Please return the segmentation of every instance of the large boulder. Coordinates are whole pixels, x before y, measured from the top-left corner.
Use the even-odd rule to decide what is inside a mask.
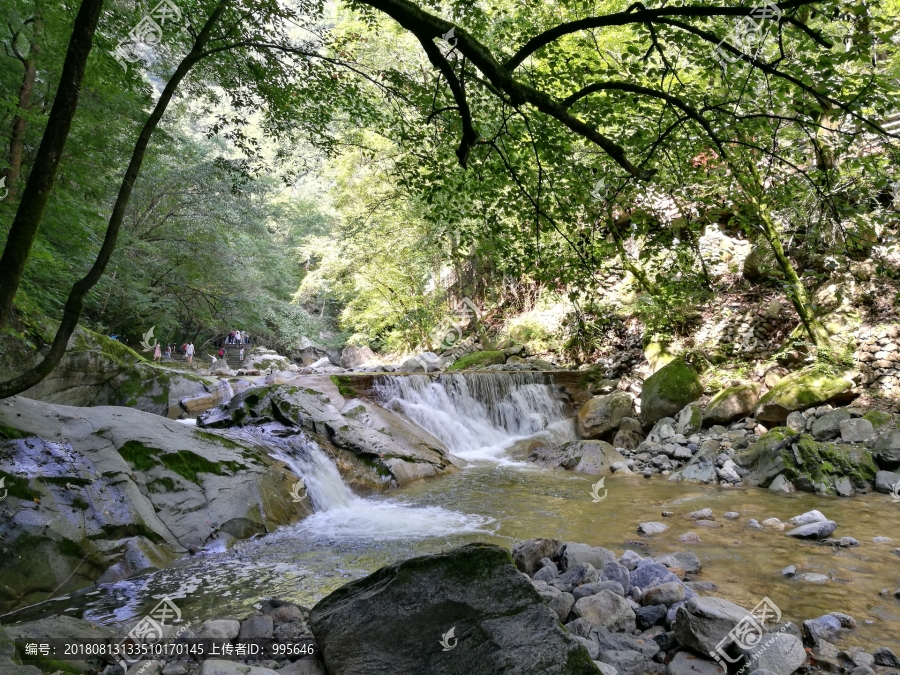
[[[790,675],[806,662],[807,656],[800,638],[788,633],[775,633],[763,635],[757,644],[748,648],[743,648],[739,650],[756,671],[762,670],[777,675]]]
[[[462,357],[453,363],[447,370],[454,371],[504,364],[507,358],[503,351],[483,351],[472,353]]]
[[[680,359],[676,359],[663,367],[644,381],[641,396],[641,420],[645,426],[653,424],[664,417],[670,417],[681,411],[687,404],[696,400],[702,395],[703,389],[695,369]]]
[[[519,542],[512,547],[512,555],[517,568],[530,576],[541,568],[541,559],[546,558],[558,561],[563,544],[559,540],[544,538],[536,538]]]
[[[593,675],[597,672],[585,647],[561,627],[558,616],[544,602],[527,578],[518,573],[509,552],[493,545],[471,544],[440,554],[410,559],[381,569],[367,577],[345,585],[320,601],[310,612],[310,624],[329,672],[401,675],[490,673],[516,675]]]
[[[345,459],[354,463],[353,476],[346,476],[351,482],[358,481],[371,488],[385,485],[385,479],[399,485],[457,470],[443,442],[393,412],[363,401],[342,413],[334,406],[327,395],[316,390],[289,385],[273,385],[249,390],[237,395],[226,404],[207,411],[198,417],[197,425],[203,428],[223,428],[261,425],[275,422],[309,432],[322,446],[335,448]]]
[[[872,448],[875,457],[881,467],[889,469],[895,469],[900,467],[900,430],[893,430],[877,438]]]
[[[0,406],[0,474],[9,493],[2,504],[8,516],[0,520],[0,536],[7,551],[0,558],[0,612],[46,599],[52,592],[68,593],[96,582],[112,582],[146,569],[160,568],[214,536],[225,542],[265,533],[311,513],[309,501],[294,502],[290,492],[297,479],[256,444],[181,424],[149,413],[118,407],[74,408],[13,397]]]
[[[852,401],[858,394],[852,390],[853,384],[850,380],[825,374],[811,369],[805,369],[788,375],[782,379],[758,401],[755,413],[756,419],[767,422],[784,423],[790,413],[829,403],[843,404]]]
[[[591,475],[598,475],[610,473],[612,464],[619,462],[625,463],[625,458],[608,443],[595,440],[571,441],[558,446],[539,446],[532,451],[529,460],[545,468],[561,468]]]
[[[277,353],[278,352],[259,346],[257,346],[245,351],[245,360],[241,365],[244,370],[257,370],[262,371],[266,370],[277,371],[287,370],[291,364],[290,359]]]
[[[758,400],[761,387],[760,383],[745,383],[731,386],[718,392],[709,402],[704,413],[704,422],[711,424],[727,424],[751,414]]]
[[[708,654],[714,651],[718,645],[738,623],[750,614],[747,610],[735,604],[721,598],[695,596],[677,609],[672,628],[679,643],[692,649],[701,654]]]
[[[572,613],[576,618],[584,618],[589,620],[593,629],[602,627],[614,632],[622,632],[633,633],[636,628],[636,619],[634,611],[623,597],[609,590],[602,590],[596,594],[581,598],[575,602]]]
[[[358,347],[356,346],[348,345],[343,348],[341,355],[341,366],[345,368],[353,368],[361,366],[368,362],[376,360],[376,354],[367,346]]]
[[[733,461],[749,473],[742,478],[747,485],[767,487],[780,474],[800,491],[834,494],[834,480],[847,476],[852,482],[860,485],[873,481],[878,470],[870,452],[860,445],[829,442],[817,442],[809,434],[797,434],[785,427],[775,427],[746,449],[737,453]]]
[[[623,418],[631,415],[633,405],[631,397],[626,392],[617,392],[604,396],[594,396],[582,406],[577,415],[577,428],[579,436],[586,439],[596,439],[613,430],[618,428]]]

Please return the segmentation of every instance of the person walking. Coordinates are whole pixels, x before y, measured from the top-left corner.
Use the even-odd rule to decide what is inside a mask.
[[[186,355],[188,364],[192,364],[193,355],[195,350],[192,341],[187,344],[186,351]]]
[[[235,338],[235,331],[231,330],[229,334],[228,339],[228,344],[234,344]]]
[[[161,359],[161,346],[159,342],[157,342],[155,346],[154,352],[153,359],[155,362],[159,362]]]
[[[181,354],[184,356],[186,356],[187,352],[187,343],[183,343],[181,347]]]
[[[165,355],[167,359],[171,359],[172,353],[172,346],[169,344],[167,344]]]
[[[241,364],[243,364],[244,360],[244,349],[242,345],[239,351],[239,359]]]

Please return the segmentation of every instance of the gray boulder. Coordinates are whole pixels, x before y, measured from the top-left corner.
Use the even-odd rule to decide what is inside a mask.
[[[644,657],[640,652],[629,650],[611,650],[602,653],[598,659],[603,663],[608,664],[615,668],[619,675],[643,675],[644,671]]]
[[[675,359],[644,380],[641,395],[641,420],[646,425],[652,424],[664,417],[669,417],[679,412],[688,404],[698,399],[702,395],[703,389],[695,369],[680,359]]]
[[[888,471],[878,471],[875,480],[875,491],[890,494],[893,492],[894,486],[900,483],[900,474]]]
[[[602,547],[592,547],[588,545],[572,542],[568,542],[562,546],[560,553],[560,568],[564,572],[581,563],[588,563],[596,569],[603,569],[607,562],[611,562],[615,561],[615,554],[607,549]]]
[[[599,580],[599,572],[589,563],[585,562],[581,562],[574,565],[569,566],[565,572],[561,574],[558,578],[552,581],[551,585],[562,591],[569,592],[574,588],[581,585],[595,582]]]
[[[812,436],[818,441],[831,440],[838,437],[841,432],[841,423],[850,421],[851,417],[850,413],[846,409],[840,408],[826,413],[817,419],[813,424],[811,428]]]
[[[664,605],[668,607],[685,599],[685,586],[679,582],[670,582],[659,584],[646,590],[643,595],[641,602],[643,606],[654,605]]]
[[[552,559],[558,559],[563,546],[562,542],[554,539],[542,538],[520,541],[512,547],[512,554],[516,567],[521,571],[531,576],[544,565],[540,561],[545,558]]]
[[[319,602],[310,612],[310,624],[329,672],[402,675],[441,674],[481,672],[536,675],[585,675],[596,672],[586,648],[560,625],[558,616],[544,603],[529,581],[516,570],[509,552],[492,545],[472,544],[441,554],[410,559],[378,570],[374,574],[343,586]],[[444,651],[441,641],[452,629],[452,651]]]
[[[667,675],[726,675],[725,669],[717,663],[711,660],[702,658],[686,651],[679,651],[667,666]]]
[[[572,611],[576,618],[585,618],[590,620],[593,628],[603,627],[615,632],[633,632],[636,628],[634,612],[625,599],[611,591],[605,590],[593,595],[582,598],[576,602]]]
[[[715,650],[717,646],[739,622],[750,614],[747,610],[726,600],[713,597],[697,597],[692,598],[676,610],[673,628],[676,637],[680,643],[702,654],[707,654]]]
[[[835,521],[827,520],[825,521],[815,522],[797,527],[787,533],[788,536],[801,539],[823,539],[831,535],[837,528],[837,524]]]
[[[626,392],[616,392],[605,396],[596,396],[587,401],[580,409],[576,418],[577,430],[580,437],[587,439],[596,439],[619,427],[622,419],[632,413],[633,403],[631,398]]]
[[[370,361],[376,360],[376,354],[367,346],[359,347],[348,345],[343,348],[341,355],[341,366],[344,368],[353,368],[361,366]]]
[[[689,403],[679,414],[676,422],[675,433],[689,436],[697,432],[702,428],[704,417],[702,407],[696,403]]]
[[[602,567],[600,579],[605,580],[615,581],[622,585],[626,595],[630,588],[630,572],[626,567],[616,562],[608,562]]]
[[[539,446],[529,455],[529,460],[544,468],[561,468],[591,475],[598,475],[611,473],[611,466],[617,462],[626,462],[623,456],[619,453],[607,442],[595,440],[569,442],[556,446]]]
[[[748,663],[752,663],[754,668],[770,671],[778,675],[790,675],[806,662],[807,655],[800,639],[791,634],[783,633],[770,633],[763,636],[757,645],[749,649],[740,650]]]
[[[872,447],[873,453],[880,466],[887,468],[895,469],[900,468],[900,430],[893,430],[881,436],[877,439]]]
[[[862,443],[871,439],[874,435],[874,429],[872,423],[868,420],[861,418],[843,420],[840,424],[840,434],[842,442],[847,443]]]
[[[752,413],[759,397],[761,387],[760,383],[744,383],[726,388],[717,393],[709,402],[703,415],[703,422],[709,424],[728,424],[738,419],[746,417]]]

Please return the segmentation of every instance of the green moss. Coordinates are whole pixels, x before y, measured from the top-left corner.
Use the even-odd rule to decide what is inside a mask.
[[[190,481],[199,484],[199,473],[209,473],[217,475],[225,475],[225,469],[235,472],[247,467],[237,462],[212,462],[190,451],[183,450],[161,456],[160,460],[166,467]]]
[[[221,446],[228,449],[241,450],[242,446],[232,440],[216,434],[204,431],[196,430],[195,433],[198,437]]]
[[[345,397],[355,397],[356,393],[351,386],[352,380],[349,376],[337,375],[331,375],[330,378],[332,382],[336,385],[341,395]]]
[[[875,430],[891,424],[892,420],[892,416],[888,413],[878,410],[872,410],[863,415],[863,419],[869,420]]]
[[[594,664],[586,648],[581,643],[576,648],[569,651],[564,672],[567,675],[594,675],[598,672],[598,668]]]
[[[796,452],[791,448],[785,448],[782,452],[782,458],[785,468],[785,477],[793,482],[808,485],[824,484],[831,485],[833,478],[845,476],[858,481],[873,481],[878,470],[869,451],[854,445],[829,442],[816,442],[809,434],[802,434],[796,445]]]
[[[174,492],[176,486],[174,480],[168,477],[161,477],[153,480],[146,486],[151,493],[159,493]]]
[[[40,498],[41,493],[29,487],[29,479],[22,478],[0,471],[0,477],[4,482],[4,489],[8,490],[8,495],[23,500],[32,500],[36,498]]]
[[[75,497],[72,501],[71,506],[83,511],[90,509],[90,505],[79,497]]]
[[[158,465],[159,461],[154,456],[164,452],[160,449],[148,447],[138,441],[132,440],[122,445],[119,449],[119,453],[123,458],[134,466],[138,471],[147,471]]]
[[[130,523],[119,525],[103,525],[99,533],[89,536],[87,540],[118,539],[124,539],[139,536],[143,537],[154,543],[160,543],[164,541],[164,538],[142,523]]]
[[[36,435],[27,432],[3,425],[0,425],[0,439],[23,439],[33,437]]]
[[[470,368],[501,364],[505,363],[506,358],[503,352],[499,351],[483,351],[466,355],[459,359],[450,366],[449,370],[454,371]]]
[[[80,544],[70,539],[64,538],[57,543],[57,548],[60,554],[71,557],[80,558],[85,558],[84,553]]]
[[[826,402],[851,388],[853,383],[838,377],[833,377],[811,369],[806,369],[788,375],[781,380],[759,400],[758,406],[776,405],[788,411],[800,411]]]
[[[696,370],[680,359],[675,359],[647,379],[656,378],[659,384],[657,390],[661,397],[670,401],[677,401],[685,399],[695,400],[702,395],[702,388]]]

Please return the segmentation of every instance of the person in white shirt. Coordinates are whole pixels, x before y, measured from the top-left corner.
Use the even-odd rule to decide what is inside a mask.
[[[192,342],[189,342],[187,348],[186,355],[188,364],[192,364],[192,359],[195,352],[194,346]]]

